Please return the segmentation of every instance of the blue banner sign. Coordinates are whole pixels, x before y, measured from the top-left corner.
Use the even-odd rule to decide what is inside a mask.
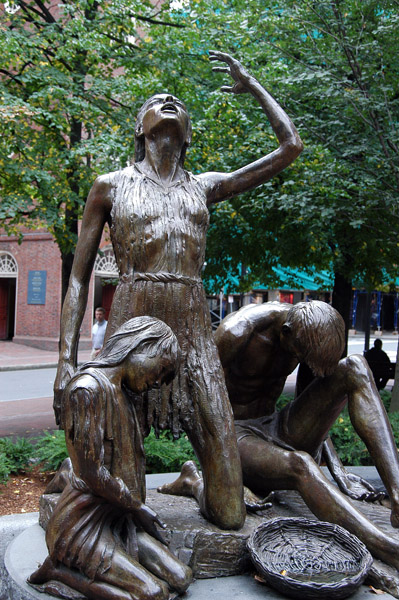
[[[46,287],[47,271],[43,270],[33,270],[29,271],[28,278],[28,297],[27,304],[35,304],[44,305],[46,300]]]

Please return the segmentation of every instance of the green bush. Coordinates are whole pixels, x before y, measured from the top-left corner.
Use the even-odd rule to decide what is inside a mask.
[[[334,444],[335,449],[344,465],[361,466],[369,466],[374,464],[365,445],[354,430],[349,417],[347,409],[345,409],[338,418],[330,430],[330,436]],[[388,414],[388,416],[394,435],[396,445],[399,447],[399,413]],[[391,393],[385,389],[380,392],[382,401],[386,409],[389,410],[391,398]],[[292,400],[292,397],[283,395],[277,401],[276,409],[280,410],[288,401]]]
[[[0,484],[6,483],[11,472],[11,464],[9,460],[6,456],[5,454],[0,451]]]
[[[275,410],[278,411],[282,409],[286,404],[292,400],[293,400],[293,396],[291,395],[289,395],[281,394],[276,403]]]
[[[365,466],[372,465],[373,463],[365,445],[356,433],[351,423],[348,413],[345,410],[338,418],[330,430],[330,436],[333,442],[335,448],[341,460],[344,465],[361,466]]]
[[[363,466],[368,466],[374,464],[365,445],[361,440],[355,431],[351,423],[347,410],[345,409],[341,414],[333,426],[330,431],[330,435],[339,456],[344,465]],[[394,436],[395,441],[397,448],[399,445],[399,413],[388,414],[388,418],[390,422]],[[391,392],[384,390],[380,392],[382,402],[388,411],[391,399]]]
[[[144,441],[144,446],[146,457],[146,474],[172,472],[179,471],[184,462],[188,460],[196,460],[194,452],[187,436],[183,435],[175,442],[170,431],[164,431],[160,433],[159,439],[157,439],[153,430],[151,430],[150,434]]]
[[[64,459],[68,457],[68,454],[66,446],[64,430],[56,430],[52,432],[48,432],[36,439],[36,443],[34,449],[34,456],[38,462],[42,463],[42,470],[56,471],[62,463]]]
[[[387,390],[382,390],[379,392],[383,403],[386,410],[387,411],[389,411],[391,400],[391,392]]]
[[[55,471],[68,455],[63,431],[56,430],[51,433],[47,432],[35,440],[35,445],[23,438],[19,438],[13,442],[10,438],[0,438],[0,483],[5,483],[11,473],[16,473],[28,469],[33,459],[42,464],[42,470]],[[144,447],[146,455],[146,470],[148,474],[180,471],[181,465],[189,459],[198,462],[187,436],[183,435],[175,442],[170,431],[162,431],[158,439],[152,429],[150,434],[144,441]],[[364,466],[373,464],[364,444],[354,430],[350,421],[347,411],[345,409],[330,430],[331,439],[344,465]],[[399,446],[399,413],[388,414],[394,434],[396,445]],[[293,397],[281,395],[277,403],[277,410],[281,409]],[[391,393],[384,390],[381,395],[385,407],[389,408]]]
[[[155,473],[179,471],[183,463],[188,460],[195,460],[195,455],[192,449],[191,445],[186,436],[182,436],[179,440],[173,441],[171,433],[168,431],[161,432],[159,439],[157,439],[153,430],[151,430],[150,434],[144,441],[144,448],[146,455],[146,473]],[[51,433],[48,432],[37,439],[34,454],[35,458],[42,464],[43,470],[57,470],[61,463],[68,455],[63,431],[55,431]]]
[[[30,467],[30,460],[32,456],[32,444],[24,438],[17,438],[14,442],[9,438],[0,438],[0,482],[2,483],[6,482],[10,474],[28,470]]]

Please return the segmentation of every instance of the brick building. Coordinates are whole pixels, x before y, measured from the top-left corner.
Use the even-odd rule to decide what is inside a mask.
[[[18,244],[18,238],[0,234],[0,339],[11,339],[15,342],[47,350],[57,350],[58,346],[61,302],[61,259],[59,250],[52,236],[45,230],[23,230],[22,242]],[[86,312],[81,326],[80,345],[81,349],[90,348],[91,328],[95,306],[103,305],[108,311],[111,305],[115,283],[118,273],[111,247],[104,236],[91,279]]]

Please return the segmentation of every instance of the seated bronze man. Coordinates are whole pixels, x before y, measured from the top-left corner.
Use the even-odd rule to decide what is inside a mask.
[[[346,404],[355,429],[367,446],[391,500],[391,523],[396,528],[399,524],[399,469],[398,454],[388,419],[367,363],[359,354],[340,359],[344,346],[344,323],[339,314],[329,304],[314,301],[293,306],[275,302],[247,306],[225,318],[216,332],[216,341],[225,374],[228,393],[235,417],[236,434],[242,466],[244,484],[257,494],[265,495],[274,490],[293,489],[298,491],[314,514],[320,519],[336,523],[358,536],[375,556],[395,567],[399,567],[399,541],[389,537],[370,522],[323,473],[318,464],[323,445],[328,449],[327,458],[331,457],[331,450],[325,442],[331,427]],[[292,373],[299,363],[307,365],[315,376],[313,381],[279,412],[275,412],[276,402],[283,390],[287,376]],[[186,464],[179,480],[159,490],[168,493],[179,493],[201,497],[201,479],[193,464]],[[351,493],[350,485],[362,488],[365,495],[375,496],[375,492],[362,481],[352,480],[348,475],[341,485]]]

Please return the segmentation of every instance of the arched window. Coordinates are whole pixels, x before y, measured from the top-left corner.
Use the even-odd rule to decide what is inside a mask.
[[[112,247],[107,247],[101,251],[101,255],[97,256],[94,267],[94,271],[96,276],[111,278],[119,277],[119,271],[116,262]]]
[[[16,261],[14,257],[9,253],[4,251],[0,251],[0,277],[17,277],[18,273],[18,266]]]

